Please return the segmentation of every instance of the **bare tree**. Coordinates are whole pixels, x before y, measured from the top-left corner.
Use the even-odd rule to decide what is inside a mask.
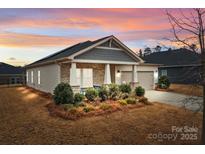
[[[168,10],[166,10],[166,13],[168,17],[170,25],[171,25],[172,31],[174,35],[174,39],[171,41],[178,43],[187,47],[194,51],[198,48],[201,53],[202,74],[203,96],[203,120],[202,139],[202,144],[205,144],[205,40],[204,42],[205,36],[204,37],[205,29],[205,9],[195,8],[197,9],[193,9],[189,12],[186,12],[180,9],[177,15],[175,15]]]

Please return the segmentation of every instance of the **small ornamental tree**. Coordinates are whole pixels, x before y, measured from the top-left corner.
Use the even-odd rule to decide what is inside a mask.
[[[54,95],[53,97],[56,104],[72,104],[73,102],[73,91],[71,87],[68,83],[61,83],[57,85],[54,91]]]
[[[170,84],[170,82],[167,77],[168,76],[161,76],[159,79],[158,84],[159,88],[165,89],[169,88]]]

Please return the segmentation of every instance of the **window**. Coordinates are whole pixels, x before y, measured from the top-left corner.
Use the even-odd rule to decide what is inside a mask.
[[[28,74],[29,72],[27,70],[26,78],[27,84],[28,82]]]
[[[76,84],[81,86],[83,88],[93,87],[93,70],[91,69],[87,69],[88,68],[84,69],[77,69],[76,72],[77,76],[76,74],[77,78],[76,79]]]
[[[167,76],[167,70],[161,70],[161,75],[163,76]]]
[[[31,71],[31,83],[33,83],[33,71]]]
[[[83,73],[82,77],[83,75],[82,87],[87,87],[85,88],[89,87],[93,87],[93,70],[91,69],[83,69]]]
[[[41,83],[41,79],[40,81],[41,77],[41,73],[39,69],[38,72],[38,83],[40,86]]]

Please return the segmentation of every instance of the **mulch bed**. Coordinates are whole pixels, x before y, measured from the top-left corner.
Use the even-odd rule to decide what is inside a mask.
[[[89,112],[85,112],[81,110],[78,110],[78,108],[76,108],[77,110],[77,112],[71,112],[65,111],[63,107],[58,105],[56,105],[52,102],[49,103],[45,106],[47,107],[50,114],[52,116],[60,117],[67,120],[77,120],[81,118],[86,117],[99,116],[109,114],[118,111],[125,111],[129,109],[131,109],[145,107],[146,105],[142,103],[130,104],[129,104],[125,106],[121,105],[116,102],[113,101],[112,103],[106,103],[112,106],[112,108],[105,110],[104,110],[97,108],[94,110]],[[99,106],[95,104],[91,106]],[[152,105],[150,102],[149,105]],[[89,105],[91,104],[87,103],[85,104],[89,104]]]

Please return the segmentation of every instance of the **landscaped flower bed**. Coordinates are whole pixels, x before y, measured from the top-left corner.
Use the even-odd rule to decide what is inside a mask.
[[[60,117],[64,119],[72,120],[76,120],[83,117],[96,116],[107,114],[118,111],[123,110],[127,110],[127,109],[143,107],[146,105],[151,105],[151,104],[144,96],[144,90],[142,87],[138,87],[135,89],[135,93],[131,92],[131,88],[127,85],[122,85],[118,86],[114,84],[109,85],[107,86],[103,86],[97,91],[96,89],[92,88],[87,89],[87,90],[84,97],[83,95],[78,93],[74,95],[69,84],[68,84],[63,83],[56,87],[56,88],[54,92],[54,102],[49,103],[47,106],[48,110],[52,116],[56,116]]]

